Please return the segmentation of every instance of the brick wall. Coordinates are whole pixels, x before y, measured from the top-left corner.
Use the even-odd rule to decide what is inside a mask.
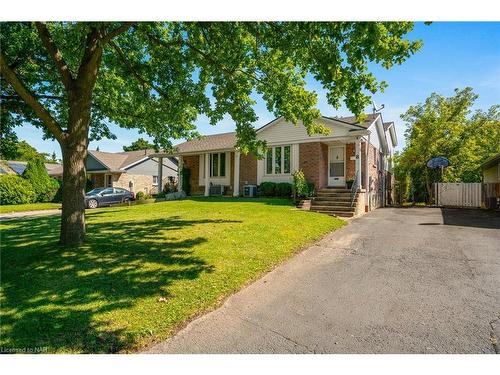
[[[310,143],[303,143],[299,144],[299,167],[303,172],[305,177],[308,182],[314,183],[317,190],[323,187],[325,182],[323,178],[320,179],[320,167],[324,169],[324,158],[322,147],[319,142],[312,142]],[[328,160],[327,156],[325,160]],[[328,147],[327,152],[328,154]]]
[[[350,158],[355,156],[355,143],[350,143],[346,144],[346,156],[345,154],[346,160],[346,181],[350,180],[354,180],[355,176],[355,160],[350,160],[352,159]]]
[[[240,188],[240,194],[243,195],[243,186],[247,184],[256,185],[257,183],[257,158],[252,154],[250,153],[246,155],[241,154],[240,161],[240,174],[239,178]]]
[[[199,185],[199,155],[192,155],[190,156],[183,156],[183,166],[190,170],[190,180],[189,178],[191,192],[189,192],[193,195],[204,194],[204,187]]]
[[[320,160],[318,172],[319,174],[319,186],[316,186],[317,189],[321,189],[327,186],[328,186],[328,177],[329,161],[329,157],[328,153],[329,149],[328,145],[323,143],[320,143]]]
[[[382,202],[382,171],[379,171],[378,167],[379,157],[379,150],[374,147],[373,145],[369,144],[368,149],[368,161],[369,183],[371,192],[369,198],[372,209],[376,208],[381,206]]]
[[[89,174],[89,177],[92,182],[93,189],[94,188],[106,187],[104,185],[105,183],[104,178],[104,174],[100,173],[102,174],[95,173],[97,174]]]
[[[150,175],[140,175],[124,173],[113,175],[113,187],[117,187],[126,189],[136,193],[140,191],[144,192],[149,194],[157,192],[157,186],[153,186],[153,177]],[[130,184],[130,183],[132,183],[132,188]]]

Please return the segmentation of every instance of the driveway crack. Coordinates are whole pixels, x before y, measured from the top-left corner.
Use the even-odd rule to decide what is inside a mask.
[[[279,336],[289,342],[299,347],[303,348],[308,352],[312,354],[317,354],[316,350],[310,349],[307,345],[300,343],[293,339],[285,335],[274,329],[267,326],[261,324],[248,318],[243,316],[237,315],[237,317],[241,320],[245,322],[247,322],[255,326],[264,330],[266,330],[275,334]]]

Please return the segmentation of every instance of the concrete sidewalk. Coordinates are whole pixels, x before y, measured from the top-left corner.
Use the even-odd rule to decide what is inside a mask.
[[[43,216],[56,215],[61,213],[61,209],[48,209],[50,210],[45,210],[27,211],[7,213],[0,214],[0,221],[13,220],[13,219],[24,218],[29,218]]]
[[[477,210],[443,210],[436,208],[387,208],[378,210],[352,222],[346,227],[330,235],[227,300],[222,307],[192,322],[175,336],[148,349],[146,353],[494,353],[494,328],[500,312],[500,215]]]

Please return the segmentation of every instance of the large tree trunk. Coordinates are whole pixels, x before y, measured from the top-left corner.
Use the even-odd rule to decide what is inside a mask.
[[[86,163],[91,102],[90,95],[81,95],[79,92],[71,94],[69,100],[70,104],[68,129],[70,129],[68,136],[61,145],[63,160],[62,206],[60,243],[64,245],[70,245],[82,243],[85,239],[85,209]]]
[[[86,145],[86,139],[75,144],[66,144],[62,146],[63,166],[62,201],[61,229],[60,236],[60,243],[64,245],[70,245],[82,243],[85,239],[85,204],[84,200],[86,183],[86,172],[85,163],[87,154]]]

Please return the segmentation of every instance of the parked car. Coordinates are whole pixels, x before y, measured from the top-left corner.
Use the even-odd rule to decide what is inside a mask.
[[[135,199],[135,194],[125,189],[119,188],[96,188],[86,193],[85,199],[85,203],[87,208],[97,208],[97,207],[110,205],[116,203],[120,203],[129,201]]]

